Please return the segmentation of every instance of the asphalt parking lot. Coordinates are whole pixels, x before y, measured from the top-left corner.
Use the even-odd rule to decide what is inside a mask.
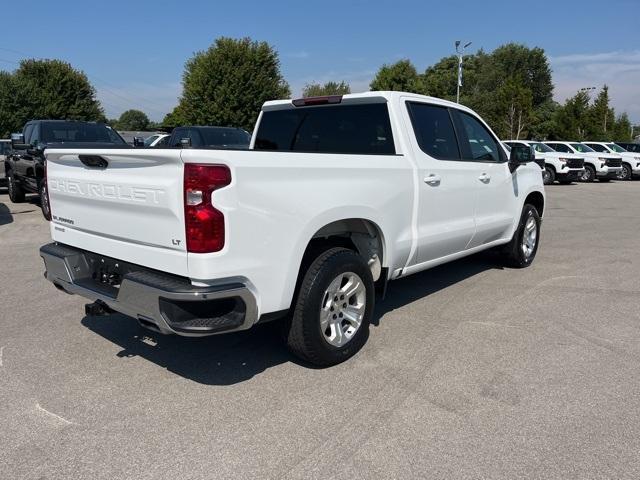
[[[48,228],[35,203],[11,205],[4,189],[0,190],[0,309],[0,478],[65,479],[346,478],[640,478],[640,181],[547,187],[548,201],[539,254],[533,266],[525,270],[501,269],[493,254],[483,254],[391,283],[387,300],[379,305],[369,341],[360,355],[336,367],[319,371],[300,364],[283,349],[273,328],[265,326],[249,332],[196,340],[155,335],[124,316],[84,317],[84,299],[63,294],[43,279],[38,247],[49,240]]]

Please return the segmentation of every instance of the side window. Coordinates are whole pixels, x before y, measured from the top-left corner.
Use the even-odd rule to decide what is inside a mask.
[[[407,106],[416,138],[421,150],[429,155],[438,159],[451,160],[460,160],[460,153],[457,138],[448,108],[434,105],[412,102],[408,102]]]
[[[604,146],[597,144],[586,144],[587,146],[591,148],[597,152],[603,152],[608,153],[608,150]]]
[[[202,137],[200,133],[197,129],[189,129],[189,133],[188,136],[191,140],[191,144],[192,148],[199,148],[203,147],[203,142]]]
[[[551,147],[558,152],[568,153],[569,151],[569,149],[566,145],[562,144],[552,144]]]
[[[24,133],[24,139],[25,143],[30,144],[33,134],[34,126],[36,125],[32,124],[30,124],[26,126]]]
[[[186,128],[177,128],[173,130],[171,137],[171,144],[168,146],[175,147],[180,147],[181,145],[181,139],[189,137],[188,136],[188,129]]]
[[[469,152],[466,156],[470,154],[472,161],[485,161],[496,162],[501,161],[502,157],[500,156],[498,144],[495,139],[482,123],[472,116],[462,111],[457,112],[464,132],[467,138]]]

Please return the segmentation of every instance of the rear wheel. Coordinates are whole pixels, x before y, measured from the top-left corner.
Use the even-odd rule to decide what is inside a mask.
[[[593,182],[596,176],[595,168],[593,166],[589,165],[585,165],[584,170],[580,178],[581,182]]]
[[[544,186],[545,185],[549,185],[554,183],[556,176],[555,171],[549,166],[545,166],[545,168],[542,173]]]
[[[512,239],[505,247],[505,260],[507,265],[515,268],[524,268],[530,266],[536,255],[539,243],[541,222],[538,212],[534,206],[527,204],[524,207],[518,227]]]
[[[47,190],[46,181],[42,181],[39,189],[40,203],[41,208],[43,215],[46,220],[51,220],[51,213],[48,194],[47,195]]]
[[[288,347],[297,356],[317,366],[330,366],[343,362],[358,352],[367,341],[374,304],[374,284],[370,270],[363,258],[354,251],[343,248],[332,248],[319,255],[313,262],[305,273],[295,300],[295,306],[286,326],[286,335]]]
[[[24,191],[19,183],[15,178],[11,169],[7,174],[7,182],[8,192],[10,200],[14,203],[22,203],[25,199],[25,195]]]

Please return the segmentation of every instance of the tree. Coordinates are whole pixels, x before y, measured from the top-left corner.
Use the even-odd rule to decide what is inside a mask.
[[[527,131],[533,117],[532,104],[532,92],[517,81],[513,79],[509,79],[499,90],[496,94],[499,112],[502,118],[502,124],[498,125],[498,133],[502,138],[517,139],[526,136]]]
[[[278,56],[274,49],[265,42],[253,41],[249,38],[237,39],[220,37],[205,51],[199,52],[186,62],[183,77],[183,92],[177,107],[165,117],[163,124],[170,125],[198,124],[203,125],[236,126],[251,130],[265,101],[289,97],[290,89],[281,74]]]
[[[339,83],[331,81],[322,85],[317,83],[306,84],[302,92],[303,97],[310,97],[332,95],[342,95],[351,93],[349,84],[343,81]]]
[[[589,124],[587,126],[588,137],[593,140],[606,141],[610,140],[611,131],[614,127],[616,122],[614,110],[610,107],[609,90],[607,85],[604,85],[595,100],[590,110]]]
[[[377,73],[370,85],[371,91],[400,91],[416,93],[423,93],[424,89],[419,75],[411,62],[405,59],[397,62],[391,65],[383,65]]]
[[[19,125],[15,115],[17,107],[16,100],[16,92],[15,83],[13,77],[10,73],[4,71],[0,71],[0,138],[7,138],[10,134],[19,130],[23,125]]]
[[[104,113],[100,104],[96,97],[95,90],[84,73],[74,69],[70,64],[59,60],[39,60],[32,59],[21,61],[20,65],[13,75],[13,79],[16,95],[16,108],[14,121],[16,128],[21,128],[26,121],[37,118],[44,119],[66,119],[92,121],[104,119]]]
[[[116,129],[122,130],[143,131],[149,128],[150,121],[146,114],[139,110],[131,109],[122,113],[116,123]]]
[[[608,141],[622,141],[626,142],[634,140],[631,135],[631,123],[626,112],[624,112],[616,119],[610,130],[610,135]]]
[[[564,105],[558,110],[556,119],[557,129],[554,133],[552,139],[564,140],[568,139],[581,141],[586,139],[590,120],[590,114],[589,97],[586,92],[580,91],[574,97],[567,99]]]
[[[443,58],[435,64],[427,68],[423,75],[422,82],[424,94],[444,99],[455,101],[457,92],[458,72],[458,57],[454,55]],[[480,70],[486,60],[487,55],[481,50],[473,55],[465,55],[463,58],[463,85],[461,89],[461,103],[466,104],[472,101],[471,99],[479,93],[477,87],[477,77]]]

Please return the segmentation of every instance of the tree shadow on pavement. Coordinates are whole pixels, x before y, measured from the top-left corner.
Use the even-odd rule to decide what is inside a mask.
[[[286,362],[293,362],[308,368],[315,368],[304,363],[288,352],[280,335],[277,322],[258,325],[247,331],[207,337],[193,338],[159,334],[143,328],[132,318],[119,314],[97,317],[85,316],[81,324],[122,348],[117,356],[122,357],[139,356],[185,378],[207,385],[230,385],[248,380],[270,368]],[[489,269],[499,268],[494,255],[490,253],[482,253],[389,283],[386,300],[378,302],[372,323],[376,327],[384,314]]]

